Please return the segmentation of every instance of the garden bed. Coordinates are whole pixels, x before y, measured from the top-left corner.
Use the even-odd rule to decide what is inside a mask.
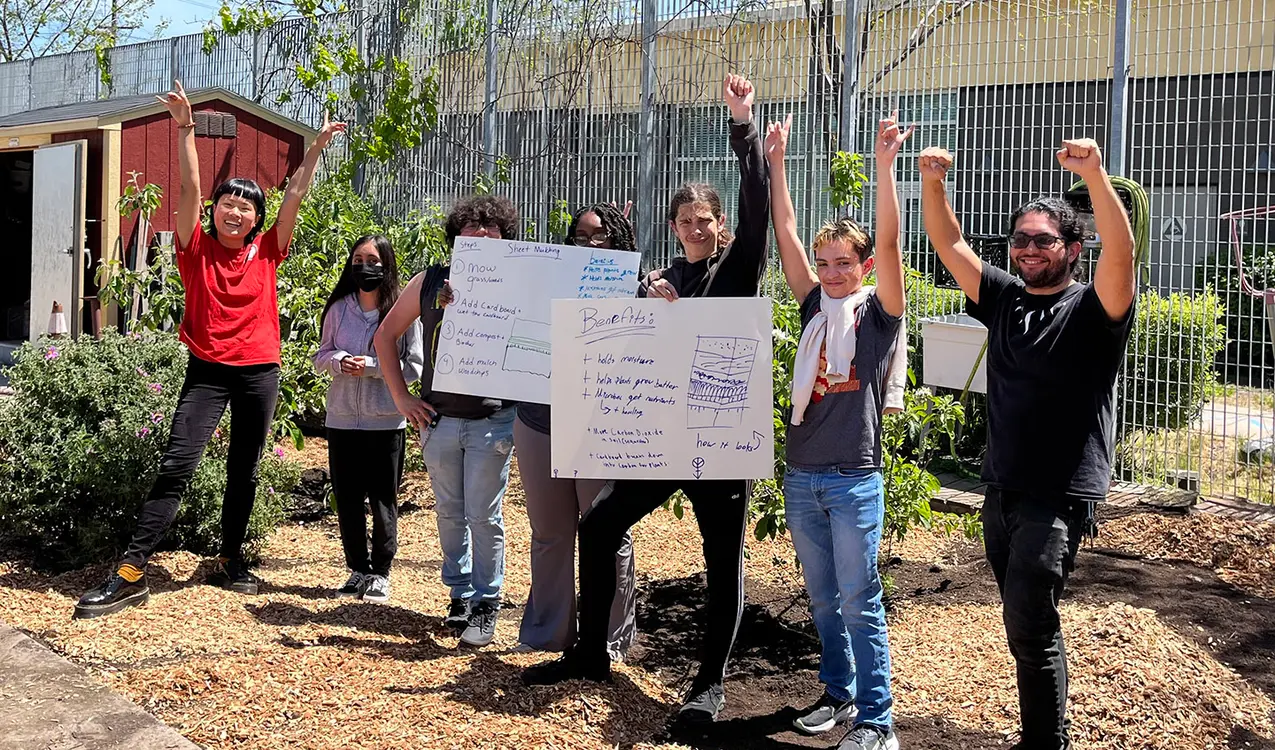
[[[608,687],[576,684],[530,690],[519,683],[519,670],[548,656],[512,652],[528,583],[529,530],[516,478],[507,498],[507,601],[493,646],[481,651],[462,648],[440,622],[447,603],[427,478],[410,477],[390,604],[379,606],[332,599],[331,590],[345,579],[333,520],[286,525],[275,534],[265,553],[263,595],[248,598],[198,584],[207,563],[187,553],[161,553],[150,568],[155,593],[147,606],[95,621],[71,621],[73,598],[104,575],[103,566],[47,577],[16,562],[0,563],[1,618],[50,645],[199,744],[212,748],[549,748],[662,747],[743,748],[828,747],[840,737],[806,738],[788,730],[796,709],[818,697],[817,644],[788,539],[750,543],[746,565],[748,602],[731,666],[725,719],[701,735],[671,732],[666,722],[693,670],[698,641],[691,634],[701,614],[703,563],[695,523],[661,511],[637,526],[635,537],[640,575],[639,644]],[[1275,527],[1190,516],[1177,518],[1140,514],[1109,520],[1097,547],[1082,551],[1063,611],[1072,671],[1071,714],[1078,748],[1275,748],[1275,633],[1274,572],[1269,565]],[[908,749],[1003,748],[1013,743],[1017,712],[1012,662],[1005,645],[995,587],[976,544],[917,532],[892,549],[890,626],[898,734]],[[312,464],[324,455],[318,440],[305,453]]]

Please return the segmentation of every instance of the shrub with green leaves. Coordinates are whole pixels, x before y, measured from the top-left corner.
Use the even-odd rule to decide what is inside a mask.
[[[1270,342],[1264,302],[1244,292],[1241,288],[1238,268],[1235,264],[1232,250],[1228,248],[1217,252],[1209,262],[1202,265],[1195,271],[1200,288],[1210,284],[1215,290],[1223,307],[1227,341],[1226,346],[1220,351],[1217,363],[1218,371],[1227,382],[1263,387],[1263,381],[1275,366],[1275,359]],[[1275,288],[1275,247],[1249,246],[1242,250],[1244,269],[1252,287],[1259,290]]]
[[[38,562],[60,568],[108,560],[120,553],[134,530],[139,510],[154,481],[180,391],[188,355],[173,333],[119,335],[108,331],[102,339],[48,340],[21,348],[8,374],[15,394],[0,405],[0,527],[9,539],[31,549]],[[229,437],[229,416],[220,426],[184,496],[177,519],[164,541],[165,548],[183,548],[202,554],[215,554],[220,537],[220,511],[225,482],[225,461]],[[245,546],[250,557],[255,557],[270,534],[284,518],[284,500],[299,478],[299,467],[283,459],[280,452],[271,451],[261,460],[259,488]]]
[[[1139,429],[1160,429],[1175,430],[1185,426],[1197,417],[1216,384],[1215,361],[1226,342],[1226,330],[1222,319],[1224,312],[1217,296],[1210,291],[1196,295],[1174,294],[1164,297],[1154,291],[1145,291],[1139,295],[1135,324],[1126,355],[1124,389],[1120,395],[1121,427],[1123,432]]]

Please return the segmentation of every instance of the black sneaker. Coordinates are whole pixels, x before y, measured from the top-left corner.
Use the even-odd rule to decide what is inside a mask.
[[[719,682],[704,688],[698,689],[693,688],[690,696],[680,709],[679,716],[681,721],[692,724],[703,724],[715,722],[725,703],[724,688]]]
[[[366,577],[366,581],[362,596],[363,601],[374,603],[383,603],[387,602],[390,596],[390,584],[387,576],[373,574]]]
[[[836,750],[899,750],[899,743],[895,734],[892,730],[886,730],[874,725],[864,724],[859,724],[850,731],[838,746]]]
[[[803,712],[793,723],[796,728],[804,733],[813,735],[829,731],[839,724],[852,720],[856,713],[853,700],[841,701],[834,698],[825,691],[818,701]]]
[[[149,588],[145,574],[135,582],[128,581],[116,571],[111,573],[101,585],[83,594],[74,607],[73,619],[89,619],[115,613],[127,608],[147,603],[149,596]]]
[[[579,657],[574,650],[568,650],[563,656],[555,660],[535,665],[524,670],[521,677],[524,684],[530,686],[558,684],[565,681],[580,679],[596,682],[611,682],[610,659],[590,660]]]
[[[497,618],[500,606],[499,602],[482,601],[473,606],[466,628],[460,636],[461,642],[469,646],[482,647],[487,645],[494,639]]]
[[[259,590],[260,580],[256,577],[239,561],[222,558],[218,558],[213,571],[208,576],[205,580],[207,584],[243,594],[256,595]]]
[[[453,598],[450,604],[447,616],[444,620],[444,625],[455,630],[463,630],[468,627],[471,610],[471,603],[469,599]]]
[[[359,598],[362,593],[366,578],[365,574],[359,571],[352,571],[350,576],[346,583],[336,591],[337,598]]]

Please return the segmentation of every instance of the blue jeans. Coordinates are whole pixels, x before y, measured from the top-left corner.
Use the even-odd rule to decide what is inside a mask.
[[[504,533],[502,504],[507,485],[513,444],[512,433],[516,407],[508,407],[485,419],[476,420],[442,417],[422,452],[435,498],[435,508],[443,556],[442,581],[451,588],[451,598],[477,599],[496,602],[500,600],[504,574]]]
[[[804,471],[788,467],[784,479],[785,514],[807,586],[813,618],[822,644],[820,678],[830,695],[839,700],[854,700],[858,713],[857,721],[888,729],[893,725],[889,651],[882,585],[876,565],[884,515],[884,490],[881,472],[837,470]]]

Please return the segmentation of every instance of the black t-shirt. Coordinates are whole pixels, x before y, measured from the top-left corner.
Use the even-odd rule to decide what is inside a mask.
[[[514,404],[494,399],[437,391],[432,388],[441,325],[444,311],[436,298],[450,272],[450,265],[434,265],[425,270],[420,293],[420,316],[427,355],[424,360],[421,379],[423,399],[436,408],[440,416],[464,419],[486,419],[501,409]]]
[[[1022,281],[984,262],[978,304],[967,298],[966,311],[988,328],[988,445],[982,471],[983,480],[1005,489],[1096,500],[1107,497],[1114,442],[1114,387],[1132,328],[1134,304],[1121,320],[1110,321],[1092,285],[1075,284],[1052,295],[1029,294]]]

